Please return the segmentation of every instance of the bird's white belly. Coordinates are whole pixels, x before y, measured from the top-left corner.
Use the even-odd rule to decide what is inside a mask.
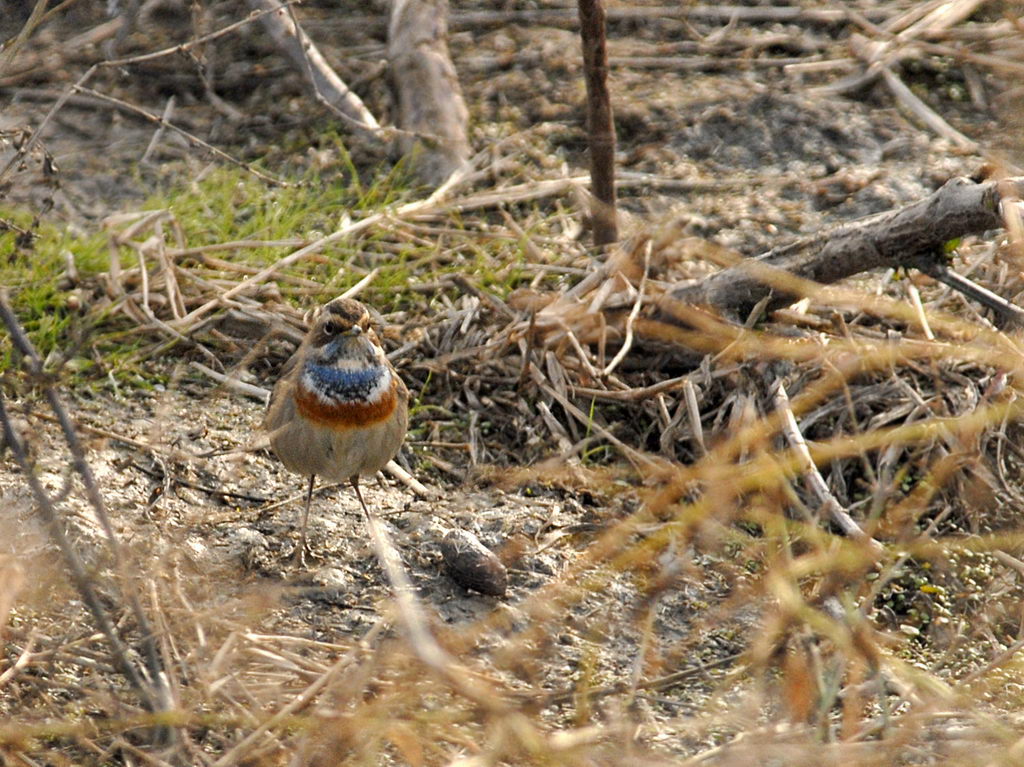
[[[379,471],[399,451],[406,427],[405,413],[397,413],[392,417],[366,427],[342,430],[310,422],[300,417],[293,418],[271,435],[271,447],[289,470],[305,475],[316,475],[331,481],[342,481],[358,475],[368,475]]]

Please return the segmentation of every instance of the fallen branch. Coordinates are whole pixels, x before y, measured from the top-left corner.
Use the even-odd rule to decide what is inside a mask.
[[[1002,204],[1024,196],[1024,177],[978,184],[966,178],[953,178],[929,197],[905,207],[841,225],[772,250],[721,271],[697,283],[673,288],[657,303],[655,318],[684,323],[688,307],[706,306],[730,318],[746,318],[758,303],[767,299],[764,310],[772,311],[811,293],[817,284],[830,284],[859,273],[882,267],[918,268],[927,271],[944,270],[944,246],[959,237],[1004,227]]]
[[[410,156],[412,165],[422,180],[436,186],[457,172],[467,169],[470,149],[467,133],[468,113],[447,45],[448,0],[396,0],[393,4],[388,30],[388,59],[398,99],[397,126],[407,133],[399,135],[398,146],[403,155]]]

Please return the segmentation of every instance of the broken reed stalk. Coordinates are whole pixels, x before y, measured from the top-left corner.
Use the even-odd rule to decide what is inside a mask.
[[[608,61],[606,46],[605,15],[602,0],[578,0],[588,111],[587,119],[589,140],[592,191],[596,199],[592,201],[592,220],[595,246],[601,246],[618,241],[618,234],[615,205],[616,199],[614,180],[614,158],[616,139],[610,98],[607,85]]]
[[[417,599],[414,586],[405,571],[400,557],[385,529],[378,520],[367,511],[364,504],[364,517],[378,561],[385,574],[394,594],[396,610],[405,632],[410,648],[425,666],[459,693],[482,708],[497,713],[506,713],[507,705],[490,685],[473,674],[437,642],[430,630],[428,617]]]

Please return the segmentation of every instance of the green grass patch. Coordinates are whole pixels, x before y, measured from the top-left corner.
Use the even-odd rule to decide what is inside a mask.
[[[140,207],[145,211],[167,210],[171,218],[137,232],[132,241],[137,244],[155,236],[163,237],[166,252],[188,251],[175,257],[183,293],[196,304],[212,297],[190,273],[223,289],[347,224],[426,195],[399,165],[370,176],[358,174],[339,142],[335,155],[341,159],[328,176],[309,172],[291,179],[288,186],[270,186],[243,169],[218,167],[196,179],[167,183]],[[523,240],[489,231],[495,223],[505,231],[500,213],[454,214],[441,221],[387,221],[285,268],[273,279],[283,298],[304,309],[333,298],[375,271],[373,282],[358,296],[384,313],[402,311],[426,324],[460,306],[464,291],[450,278],[457,274],[501,298],[535,278]],[[137,386],[160,382],[159,366],[140,364],[157,349],[161,357],[190,355],[188,344],[171,345],[139,330],[119,306],[120,299],[109,300],[97,275],[110,269],[110,232],[98,228],[83,237],[54,222],[41,222],[30,245],[14,231],[0,232],[0,284],[7,287],[17,314],[42,355],[76,375],[100,376]],[[520,211],[519,219],[528,236],[546,235],[549,218],[539,209]],[[125,245],[119,251],[122,272],[139,267],[138,251]],[[0,214],[20,227],[34,226],[30,212],[0,210]],[[153,293],[158,293],[159,258],[144,258]],[[10,365],[11,344],[5,339],[0,347],[4,365]],[[77,283],[69,279],[69,253],[78,273]],[[544,281],[546,288],[562,278],[550,274]],[[238,247],[209,249],[227,243],[239,243]],[[139,290],[137,282],[127,285],[128,292]],[[171,318],[156,306],[158,317]],[[117,225],[122,232],[132,221]]]
[[[13,307],[28,335],[44,359],[56,350],[83,344],[82,310],[89,307],[76,307],[75,302],[81,303],[82,294],[74,292],[75,284],[69,271],[69,263],[73,263],[79,285],[94,280],[96,275],[109,267],[105,236],[99,232],[85,236],[74,235],[65,228],[44,221],[33,229],[35,236],[27,239],[12,230],[0,232],[0,283],[7,291]],[[32,215],[26,211],[0,209],[0,218],[25,229],[33,227]],[[5,327],[0,344],[0,365],[6,369],[11,363],[12,346]]]
[[[424,195],[399,166],[369,178],[360,177],[339,145],[340,165],[329,178],[309,172],[286,187],[272,187],[238,168],[217,168],[195,180],[165,186],[143,204],[143,211],[168,210],[174,220],[137,234],[136,243],[161,232],[167,251],[176,251],[182,243],[190,251],[237,241],[238,247],[177,256],[184,291],[194,296],[202,290],[187,277],[190,269],[224,288],[345,225]],[[359,296],[383,313],[401,311],[428,319],[460,301],[464,291],[449,278],[456,273],[502,298],[537,274],[527,269],[524,243],[516,237],[491,235],[487,213],[472,217],[453,215],[444,221],[389,223],[336,243],[280,272],[275,281],[283,298],[304,309],[339,295],[375,270],[377,274]],[[35,227],[36,238],[27,246],[13,230],[0,234],[0,284],[8,287],[16,312],[42,356],[65,362],[74,374],[102,374],[136,386],[158,381],[153,365],[138,365],[148,349],[158,348],[155,338],[146,338],[118,308],[117,300],[103,312],[95,308],[108,300],[97,276],[109,269],[108,233],[99,229],[83,236],[50,221]],[[139,266],[138,252],[128,246],[119,250],[122,271]],[[32,227],[32,216],[24,211],[0,211],[1,215],[21,227]],[[537,211],[527,213],[531,233],[545,229],[545,217]],[[156,257],[145,260],[152,282],[160,266]],[[72,255],[78,278],[75,283],[68,279],[68,254]],[[2,362],[11,363],[10,342],[2,342]],[[187,344],[171,347],[172,355],[189,355]],[[219,260],[221,266],[202,260],[207,256]],[[282,244],[253,245],[253,241]]]

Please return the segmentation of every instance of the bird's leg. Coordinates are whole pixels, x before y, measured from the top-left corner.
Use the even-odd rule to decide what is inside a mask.
[[[350,482],[365,514],[368,519],[370,517],[370,513],[361,493],[358,483],[358,475],[350,476]]]
[[[304,509],[301,520],[300,533],[300,541],[294,555],[294,563],[300,567],[305,567],[305,556],[307,548],[307,527],[311,502],[311,498],[314,486],[315,478],[315,474],[310,474]]]

